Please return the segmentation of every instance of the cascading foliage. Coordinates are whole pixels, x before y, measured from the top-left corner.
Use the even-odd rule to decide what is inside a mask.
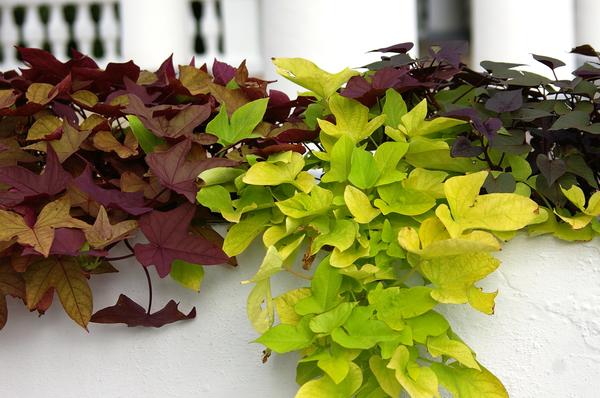
[[[243,62],[238,68],[216,61],[210,74],[206,66],[185,65],[176,73],[170,58],[155,72],[142,71],[131,62],[99,68],[91,59],[77,52],[64,64],[41,50],[19,49],[29,68],[0,74],[0,329],[7,322],[6,296],[19,297],[28,308],[43,313],[57,294],[68,315],[85,329],[89,321],[158,327],[196,315],[180,313],[174,300],[153,314],[151,296],[146,309],[122,294],[116,305],[94,312],[88,277],[117,270],[112,265],[130,257],[140,263],[151,288],[148,268],[154,266],[160,278],[168,275],[185,286],[199,290],[205,265],[234,261],[257,238],[264,242],[265,256],[251,283],[247,312],[266,354],[299,351],[297,397],[398,397],[405,393],[414,398],[439,397],[442,389],[457,397],[507,397],[503,384],[483,366],[439,311],[446,304],[469,304],[474,310],[492,315],[497,292],[484,292],[476,284],[500,266],[493,253],[522,229],[532,235],[550,234],[569,241],[588,241],[600,234],[600,117],[596,82],[600,77],[600,55],[590,46],[579,46],[572,51],[593,60],[574,71],[572,80],[559,80],[553,70],[565,65],[552,57],[533,56],[552,71],[554,79],[516,69],[518,64],[482,62],[485,72],[474,72],[460,61],[466,47],[455,42],[432,47],[428,58],[414,59],[407,54],[413,44],[403,43],[375,51],[387,54],[360,73],[349,69],[331,75],[304,58],[274,59],[278,73],[307,90],[292,100],[279,91],[267,90],[267,81],[250,78]],[[273,298],[273,276],[285,272],[297,276],[300,287]],[[209,225],[223,220],[231,224],[224,241]],[[136,235],[148,243],[129,242]]]
[[[440,387],[458,397],[508,397],[502,383],[484,367],[436,308],[444,304],[468,304],[475,310],[492,315],[497,292],[484,292],[475,284],[500,266],[493,254],[518,231],[528,227],[532,234],[550,233],[569,240],[588,240],[599,233],[600,193],[591,194],[597,189],[597,139],[571,131],[575,126],[555,127],[568,114],[594,98],[566,94],[545,100],[555,87],[585,85],[586,79],[570,83],[552,82],[541,76],[512,70],[512,65],[502,66],[511,72],[497,78],[493,73],[475,74],[456,61],[457,54],[440,50],[427,60],[412,60],[405,53],[411,46],[404,44],[380,50],[399,53],[369,66],[372,70],[360,75],[347,69],[332,75],[303,59],[274,59],[278,72],[308,90],[302,115],[307,126],[319,136],[309,140],[307,157],[291,151],[259,159],[252,159],[237,171],[215,168],[200,175],[205,184],[198,194],[198,201],[234,224],[225,237],[224,250],[230,257],[241,253],[259,235],[267,251],[258,271],[248,282],[255,283],[246,303],[249,318],[260,337],[255,341],[278,353],[300,352],[296,378],[300,386],[297,397],[399,397],[403,391],[413,398],[440,397]],[[309,280],[311,284],[272,298],[271,276],[284,271]],[[569,143],[587,139],[581,154],[560,142],[569,133]],[[553,112],[543,101],[549,101],[563,113]],[[581,167],[560,168],[559,164],[571,162]]]

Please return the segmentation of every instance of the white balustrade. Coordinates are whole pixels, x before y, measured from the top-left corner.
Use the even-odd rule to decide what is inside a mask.
[[[30,47],[40,48],[47,45],[55,56],[62,60],[68,59],[67,46],[71,43],[75,43],[79,51],[96,59],[99,64],[103,65],[110,61],[119,61],[120,57],[117,53],[117,41],[119,37],[119,23],[116,17],[114,9],[119,0],[0,0],[0,11],[2,15],[0,21],[0,46],[2,53],[0,60],[0,70],[4,71],[22,66],[16,57],[14,46],[20,44]],[[99,39],[102,44],[104,51],[93,56],[94,42]],[[67,22],[65,6],[74,7],[74,18]],[[100,11],[100,18],[96,22],[92,16],[92,7],[98,7]],[[15,16],[16,11],[24,15],[23,21],[18,20]],[[48,15],[42,18],[43,6]]]

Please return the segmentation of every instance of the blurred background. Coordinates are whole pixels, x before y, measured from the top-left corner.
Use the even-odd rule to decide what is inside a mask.
[[[332,71],[348,66],[357,67],[378,59],[379,54],[367,53],[372,49],[408,41],[414,42],[413,56],[426,52],[430,44],[450,40],[464,40],[470,43],[466,61],[475,68],[483,59],[527,64],[535,71],[546,73],[543,66],[536,66],[531,57],[533,53],[556,57],[566,62],[561,77],[568,77],[572,68],[583,61],[568,53],[573,46],[585,43],[600,46],[600,0],[215,0],[0,0],[0,70],[12,69],[19,65],[14,45],[46,48],[60,59],[67,59],[71,47],[96,58],[102,64],[132,59],[143,68],[153,70],[173,52],[176,63],[188,63],[194,55],[197,65],[216,58],[235,65],[245,58],[252,75],[275,79],[270,57],[297,56],[309,58],[325,69]]]

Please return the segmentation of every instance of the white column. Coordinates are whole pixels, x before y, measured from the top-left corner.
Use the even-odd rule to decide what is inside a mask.
[[[346,67],[359,67],[367,63],[378,60],[379,55],[374,53],[366,54],[369,50],[407,41],[417,42],[417,23],[416,0],[326,0],[261,0],[261,30],[262,53],[266,63],[273,57],[300,57],[309,58],[325,70],[338,71]],[[267,79],[279,79],[277,86],[294,94],[298,87],[291,84],[281,82],[282,78],[278,78],[271,66],[267,65],[265,73]]]
[[[454,37],[463,32],[467,17],[462,0],[428,0],[427,30],[431,38],[437,39],[449,35]]]
[[[589,44],[597,50],[600,50],[600,28],[598,20],[600,16],[600,2],[597,0],[576,0],[576,17],[575,21],[576,33],[576,40],[575,45]]]
[[[472,28],[472,67],[478,67],[481,61],[486,60],[521,63],[531,66],[527,69],[546,75],[550,73],[549,69],[531,58],[531,53],[559,58],[568,65],[556,70],[559,77],[568,77],[574,65],[574,57],[569,53],[575,42],[575,11],[574,0],[504,0],[500,1],[478,0],[471,0],[472,8],[471,18]]]
[[[133,59],[141,68],[156,69],[169,55],[174,54],[174,63],[179,64],[187,64],[192,57],[192,38],[187,34],[186,24],[190,23],[188,17],[191,12],[189,1],[183,0],[145,0],[141,2],[137,0],[120,0],[121,15],[123,58],[126,60]]]
[[[13,46],[17,43],[17,27],[13,19],[13,4],[5,4],[2,8],[2,13],[0,23],[0,45],[2,48],[4,56],[4,61],[2,65],[2,70],[12,69],[18,65],[15,55],[15,50]]]
[[[247,59],[247,66],[251,75],[256,75],[269,68],[270,62],[262,59],[260,55],[260,39],[259,30],[260,26],[259,7],[258,0],[221,0],[222,12],[222,26],[223,30],[225,59],[236,67],[243,59]],[[264,65],[266,61],[269,65]]]

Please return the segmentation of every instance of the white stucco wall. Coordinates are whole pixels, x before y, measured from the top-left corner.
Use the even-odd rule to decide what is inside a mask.
[[[67,319],[59,305],[55,305],[41,320],[11,299],[8,325],[0,333],[0,397],[97,398],[197,397],[208,398],[243,397],[279,398],[294,397],[295,356],[272,356],[266,365],[261,365],[261,346],[247,343],[256,337],[246,320],[245,301],[250,285],[240,286],[238,282],[252,275],[259,260],[260,247],[256,244],[248,255],[240,257],[241,266],[236,269],[216,266],[208,269],[203,290],[199,295],[183,290],[168,279],[156,284],[155,307],[173,297],[181,300],[181,308],[187,312],[193,304],[197,306],[198,316],[195,320],[155,329],[127,328],[123,326],[91,325],[88,335]],[[500,270],[482,283],[488,290],[499,289],[495,316],[487,317],[465,307],[451,307],[447,312],[455,329],[478,354],[478,359],[501,378],[513,398],[594,397],[600,389],[600,266],[600,240],[583,244],[568,244],[549,238],[531,239],[520,237],[508,244],[499,256],[504,262]],[[121,276],[96,276],[92,281],[97,308],[114,304],[119,293],[124,292],[142,303],[146,302],[145,279],[137,264],[121,264]],[[283,276],[275,284],[282,292],[296,282]]]

